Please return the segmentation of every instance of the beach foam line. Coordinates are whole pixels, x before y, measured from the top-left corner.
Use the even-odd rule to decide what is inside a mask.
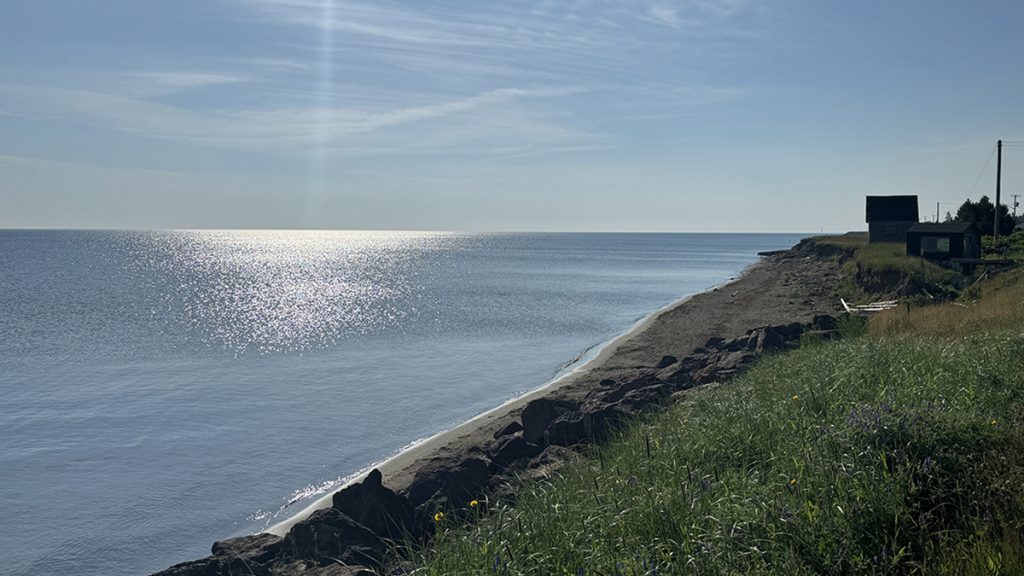
[[[481,428],[482,423],[489,419],[500,417],[557,388],[567,380],[588,370],[611,356],[620,345],[647,329],[658,317],[688,302],[698,295],[724,288],[738,281],[762,261],[759,259],[742,270],[740,274],[700,292],[689,294],[661,307],[635,322],[624,332],[592,348],[593,356],[584,351],[578,358],[558,371],[556,377],[539,387],[504,402],[496,407],[481,413],[452,428],[441,431],[433,435],[411,443],[393,455],[378,461],[349,476],[341,486],[318,498],[291,517],[267,528],[264,532],[283,537],[296,524],[304,520],[318,510],[330,507],[335,493],[361,481],[375,468],[379,470],[385,479],[409,467],[431,450],[443,447],[450,441],[460,436],[469,435]]]

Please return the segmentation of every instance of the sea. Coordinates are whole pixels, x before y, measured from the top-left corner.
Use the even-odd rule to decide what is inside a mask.
[[[791,247],[803,234],[601,234],[290,231],[109,231],[0,230],[0,569],[2,575],[138,576],[207,555],[212,541],[257,532],[288,517],[373,463],[546,383],[593,357],[600,347],[663,306],[736,277],[764,251]]]

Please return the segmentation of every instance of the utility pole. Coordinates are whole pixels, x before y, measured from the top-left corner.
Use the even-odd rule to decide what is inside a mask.
[[[999,235],[999,212],[1001,188],[1001,168],[1002,146],[1002,139],[997,140],[997,171],[996,196],[994,220],[993,241],[997,240]]]
[[[1015,220],[1017,216],[1017,208],[1019,205],[1019,203],[1017,199],[1019,198],[1020,194],[1013,194],[1012,196],[1014,200],[1013,205],[1013,216]]]
[[[939,218],[940,202],[937,202],[936,205],[936,213],[935,222],[938,223],[939,223]]]

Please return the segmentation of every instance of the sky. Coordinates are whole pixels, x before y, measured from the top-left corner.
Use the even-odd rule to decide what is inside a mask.
[[[1023,3],[1018,0],[506,0],[498,3],[475,0],[0,0],[0,228],[259,228],[511,231],[830,232],[864,229],[864,195],[918,194],[923,218],[955,210],[964,199],[994,193],[996,139],[1024,141]],[[1024,193],[1024,147],[1007,147],[1003,160],[1003,194]]]

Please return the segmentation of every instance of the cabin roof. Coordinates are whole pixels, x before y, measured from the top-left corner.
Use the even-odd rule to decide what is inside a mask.
[[[902,196],[866,196],[866,222],[887,221],[908,221],[917,222],[919,218],[918,205],[918,197],[914,195],[906,195]]]

